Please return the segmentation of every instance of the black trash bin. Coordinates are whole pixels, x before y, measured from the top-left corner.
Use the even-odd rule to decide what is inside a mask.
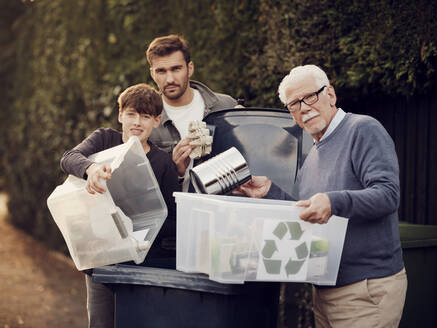
[[[241,285],[220,284],[210,280],[203,274],[184,273],[174,270],[128,265],[114,265],[94,269],[93,276],[93,281],[107,284],[113,289],[115,296],[115,327],[119,328],[164,327],[196,328],[248,327],[252,328],[261,327],[269,328],[276,327],[279,297],[279,283],[252,282]]]
[[[408,286],[406,300],[402,318],[399,327],[403,328],[414,327],[437,327],[437,226],[400,223],[399,228],[404,260],[408,279]]]
[[[203,119],[213,133],[213,143],[211,156],[215,156],[232,147],[236,147],[247,161],[252,175],[267,176],[283,190],[293,195],[293,188],[297,174],[313,144],[313,138],[301,129],[291,117],[290,113],[286,110],[263,108],[236,108],[232,109],[225,109],[211,113]]]

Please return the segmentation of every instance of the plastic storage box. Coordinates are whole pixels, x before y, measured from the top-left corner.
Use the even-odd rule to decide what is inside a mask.
[[[319,285],[335,285],[348,221],[344,218],[333,216],[326,225],[306,223],[298,218],[301,208],[294,206],[294,202],[286,201],[227,196],[175,193],[177,205],[177,270],[188,272],[199,272],[208,274],[211,280],[226,283],[243,283],[247,281],[282,281],[309,282]]]
[[[71,256],[77,268],[81,270],[133,260],[137,263],[142,263],[149,250],[167,215],[167,209],[152,169],[138,138],[134,136],[125,143],[90,156],[93,161],[99,163],[110,163],[112,170],[112,179],[107,181],[107,193],[91,195],[85,189],[86,181],[70,175],[64,183],[56,188],[47,201],[49,209],[66,242]]]

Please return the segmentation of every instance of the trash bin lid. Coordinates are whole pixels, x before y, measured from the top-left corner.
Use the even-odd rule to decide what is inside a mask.
[[[228,295],[244,293],[244,285],[235,285],[223,284],[211,281],[207,275],[194,273],[184,273],[176,270],[148,267],[119,264],[106,266],[93,269],[92,280],[99,283],[116,284],[126,284],[152,286],[191,290],[210,293]]]
[[[302,130],[292,118],[289,112],[281,109],[257,108],[233,108],[215,111],[207,115],[204,119],[213,134],[212,156],[219,154],[232,147],[237,148],[249,165],[251,174],[257,176],[267,176],[284,191],[293,194],[293,187],[297,173],[313,144],[311,136]]]
[[[414,224],[403,222],[399,222],[399,228],[401,243],[403,248],[429,247],[437,247],[437,225],[426,225]]]

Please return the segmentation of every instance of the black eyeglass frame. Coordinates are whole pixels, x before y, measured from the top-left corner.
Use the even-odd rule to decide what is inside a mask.
[[[319,94],[322,92],[325,87],[328,87],[325,85],[318,90],[314,92],[307,95],[300,100],[297,100],[291,103],[286,104],[285,107],[289,112],[293,113],[300,112],[301,108],[301,103],[304,102],[307,106],[312,105],[316,103],[319,99]],[[314,96],[316,96],[316,100],[312,102],[308,103],[304,100]],[[299,108],[294,110],[289,109],[289,106],[291,106],[296,104],[299,103]]]

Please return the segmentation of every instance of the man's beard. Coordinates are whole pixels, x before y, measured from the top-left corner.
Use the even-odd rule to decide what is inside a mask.
[[[163,93],[167,99],[175,100],[181,97],[185,92],[188,86],[188,74],[187,77],[182,86],[176,83],[168,84],[164,87]],[[179,87],[179,92],[174,93],[170,93],[165,89],[169,86],[174,86]]]

